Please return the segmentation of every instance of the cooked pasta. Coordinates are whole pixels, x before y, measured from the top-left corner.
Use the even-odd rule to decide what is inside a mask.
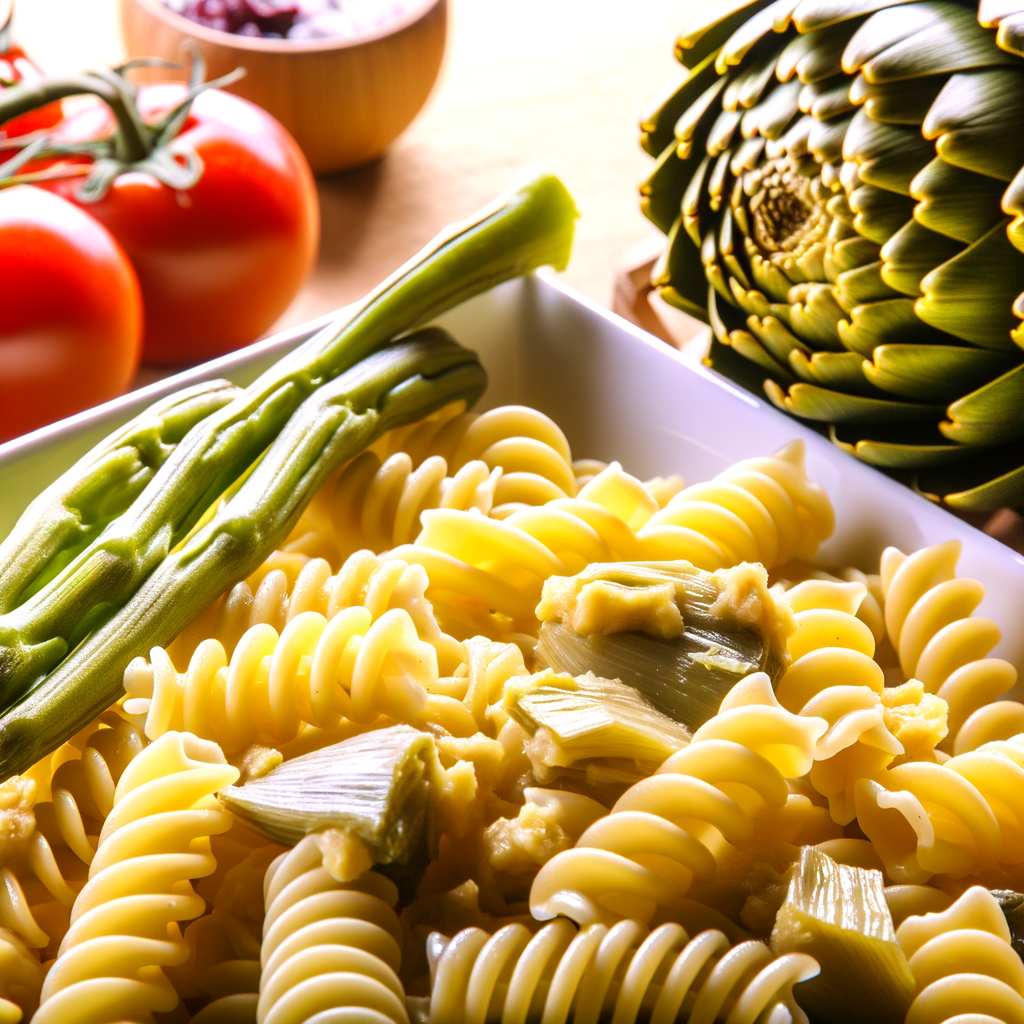
[[[229,661],[221,641],[210,638],[199,643],[184,672],[179,672],[164,649],[153,648],[150,663],[138,658],[125,670],[126,712],[145,716],[145,733],[153,739],[170,730],[184,729],[217,742],[228,752],[241,751],[262,736],[278,746],[295,738],[304,722],[320,728],[334,728],[343,717],[364,724],[384,715],[411,722],[427,712],[428,692],[439,680],[437,647],[420,638],[410,607],[427,634],[444,640],[422,595],[426,585],[422,568],[391,561],[373,571],[366,586],[366,603],[337,609],[330,598],[326,600],[329,619],[320,611],[298,609],[316,603],[322,606],[329,589],[319,588],[320,601],[298,599],[308,595],[294,594],[281,635],[267,623],[249,627],[234,647]],[[464,656],[461,646],[449,639],[448,651],[453,647]]]
[[[961,550],[960,541],[952,540],[906,555],[891,546],[882,555],[881,574],[885,598],[885,619],[888,635],[898,654],[904,678],[921,680],[926,690],[944,699],[949,707],[949,735],[943,748],[959,754],[989,740],[1004,739],[1024,730],[1024,705],[991,703],[1015,684],[1017,673],[1013,666],[1004,660],[986,657],[1001,639],[1000,628],[990,619],[972,614],[985,596],[984,587],[976,580],[955,577],[956,567]]]
[[[1024,784],[1024,734],[1007,741],[996,741],[954,757],[941,765],[923,761],[904,764],[889,769],[876,780],[864,779],[857,783],[856,800],[859,824],[875,846],[892,881],[921,883],[940,873],[960,878],[997,865],[1012,866],[1024,863],[1024,822],[1012,797]]]
[[[399,894],[393,884],[382,875],[370,871],[355,881],[339,883],[325,865],[324,836],[311,834],[270,866],[266,878],[266,913],[261,958],[262,970],[257,1016],[258,1024],[289,1024],[312,1020],[344,1020],[353,1024],[408,1024],[404,989],[397,973],[401,964],[402,933],[393,907]]]
[[[908,959],[916,986],[916,996],[906,1016],[906,1024],[935,1024],[997,1020],[1008,1023],[1024,1021],[1024,965],[1012,947],[1008,926],[998,903],[986,889],[977,886],[969,889],[945,911],[907,918],[898,928],[897,937]]]
[[[833,533],[835,518],[830,501],[822,488],[807,479],[804,469],[805,448],[802,441],[792,441],[770,457],[751,459],[735,464],[710,482],[691,485],[674,496],[664,509],[654,514],[639,533],[647,559],[686,559],[701,568],[713,570],[748,561],[760,562],[770,569],[794,558],[811,558],[821,542]]]
[[[816,744],[810,779],[816,790],[827,798],[833,819],[844,826],[855,818],[854,785],[859,778],[872,777],[887,766],[904,748],[885,725],[881,696],[885,675],[872,657],[876,645],[869,627],[854,616],[867,592],[862,584],[808,579],[787,592],[797,628],[787,643],[792,662],[779,681],[776,692],[779,702],[790,712],[824,718],[830,727]]]
[[[715,873],[718,859],[732,846],[748,844],[755,838],[755,818],[782,812],[790,795],[786,780],[804,775],[811,766],[814,748],[828,727],[823,719],[791,714],[776,701],[767,674],[757,673],[736,684],[723,701],[719,713],[696,732],[690,745],[668,758],[655,775],[633,785],[617,802],[609,815],[587,828],[573,849],[557,854],[538,871],[530,894],[531,913],[542,921],[562,914],[580,924],[606,923],[622,917],[649,920],[658,907],[671,908],[684,896],[694,878],[709,878]]]
[[[793,953],[776,958],[762,942],[749,941],[733,946],[722,931],[706,930],[692,939],[681,925],[669,922],[651,931],[639,921],[626,919],[610,927],[595,923],[578,930],[563,917],[533,935],[521,924],[509,924],[490,936],[479,928],[468,928],[449,940],[436,932],[427,939],[432,981],[428,1024],[485,1024],[488,1020],[523,1021],[534,1019],[564,1024],[609,1020],[617,1024],[670,1024],[683,1020],[705,1024],[728,1019],[731,1024],[749,1024],[766,1019],[775,1024],[808,1021],[793,997],[793,985],[817,975],[819,966],[811,956]]]
[[[239,777],[216,745],[184,733],[167,733],[130,761],[115,789],[112,808],[105,821],[86,884],[76,898],[71,915],[71,925],[43,985],[39,1009],[34,1018],[37,1024],[66,1024],[77,1021],[138,1019],[154,1012],[169,1012],[177,1006],[179,997],[161,968],[182,963],[189,956],[178,923],[198,916],[205,908],[189,882],[212,872],[215,865],[209,850],[209,837],[230,827],[230,817],[218,808],[213,794]]]
[[[19,937],[18,935],[4,927],[0,927],[0,1024],[17,1024],[24,1019],[29,1020],[37,1007],[45,972],[38,959]]]

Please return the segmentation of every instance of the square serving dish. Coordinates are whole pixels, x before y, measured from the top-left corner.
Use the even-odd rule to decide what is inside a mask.
[[[876,572],[881,551],[891,543],[908,552],[955,537],[964,544],[957,574],[977,577],[988,591],[979,612],[997,621],[1004,636],[995,653],[1014,663],[1024,677],[1024,558],[830,444],[827,440],[711,371],[687,362],[669,346],[574,292],[549,273],[509,282],[462,305],[438,320],[463,344],[478,351],[491,379],[480,409],[511,403],[529,404],[549,414],[565,431],[575,456],[619,460],[628,471],[642,478],[679,472],[688,483],[709,479],[736,460],[770,453],[793,437],[805,438],[808,476],[825,487],[836,509],[837,531],[818,552],[822,564],[850,565]],[[5,535],[33,496],[97,441],[153,401],[189,383],[221,376],[244,385],[330,320],[324,318],[160,382],[0,446],[0,536]]]

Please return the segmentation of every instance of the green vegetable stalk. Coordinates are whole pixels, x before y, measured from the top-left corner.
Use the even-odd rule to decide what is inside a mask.
[[[37,594],[0,617],[0,709],[12,707],[88,635],[98,629],[131,598],[210,507],[263,452],[308,397],[393,338],[494,285],[546,264],[564,267],[569,255],[576,211],[571,198],[557,177],[540,174],[525,181],[468,221],[449,228],[367,297],[360,309],[347,323],[330,325],[261,376],[236,399],[203,422],[184,439],[129,508]]]
[[[331,472],[389,429],[415,421],[458,398],[474,403],[486,386],[486,376],[474,353],[460,347],[442,331],[433,328],[375,353],[311,395],[298,409],[248,478],[211,518],[152,572],[127,604],[108,617],[19,704],[0,719],[0,780],[19,773],[68,739],[121,695],[123,672],[132,658],[169,643],[194,616],[234,583],[254,571],[295,525],[309,500]]]
[[[8,612],[40,589],[103,532],[107,525],[131,505],[192,427],[233,400],[241,390],[223,379],[192,386],[161,400],[101,441],[33,501],[0,545],[0,612]]]

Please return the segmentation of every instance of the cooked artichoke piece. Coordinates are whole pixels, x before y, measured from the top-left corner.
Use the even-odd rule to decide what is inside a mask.
[[[915,993],[914,979],[896,936],[885,896],[881,871],[839,864],[815,847],[803,847],[769,942],[775,953],[804,952],[816,957],[822,972],[815,978],[800,985],[795,993],[801,1006],[824,1024],[902,1023]]]
[[[993,890],[992,894],[999,904],[1010,930],[1012,947],[1019,957],[1024,961],[1024,894],[1008,890]]]
[[[537,652],[551,668],[577,676],[589,670],[606,678],[616,678],[639,691],[657,710],[695,730],[715,714],[723,697],[739,679],[760,669],[775,677],[784,657],[787,617],[765,585],[760,566],[744,565],[712,574],[680,562],[595,564],[573,577],[553,577],[545,583],[537,613],[542,622]]]
[[[307,834],[333,828],[364,842],[374,863],[403,865],[424,849],[428,831],[430,781],[441,771],[433,737],[403,724],[365,733],[285,762],[263,777],[220,791],[220,799],[237,816],[251,823],[272,840],[292,847]]]
[[[667,757],[687,744],[692,736],[684,726],[658,711],[631,686],[587,673],[576,678],[548,671],[506,684],[505,706],[509,713],[532,737],[526,751],[539,781],[546,784],[557,778],[572,780],[599,799],[616,794],[653,772]]]

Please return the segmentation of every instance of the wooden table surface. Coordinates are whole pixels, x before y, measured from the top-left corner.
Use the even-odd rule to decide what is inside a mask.
[[[638,211],[636,188],[652,163],[637,145],[637,118],[649,100],[682,71],[670,55],[687,1],[673,0],[451,0],[449,47],[439,83],[422,114],[381,160],[365,168],[323,178],[319,183],[322,218],[322,245],[315,273],[274,329],[294,325],[356,300],[411,255],[447,223],[465,217],[502,191],[520,166],[538,163],[562,176],[582,211],[573,258],[565,280],[598,302],[610,304],[615,273],[629,253],[649,245],[660,236]],[[122,56],[115,0],[16,0],[15,36],[46,72],[68,73],[117,62]]]

